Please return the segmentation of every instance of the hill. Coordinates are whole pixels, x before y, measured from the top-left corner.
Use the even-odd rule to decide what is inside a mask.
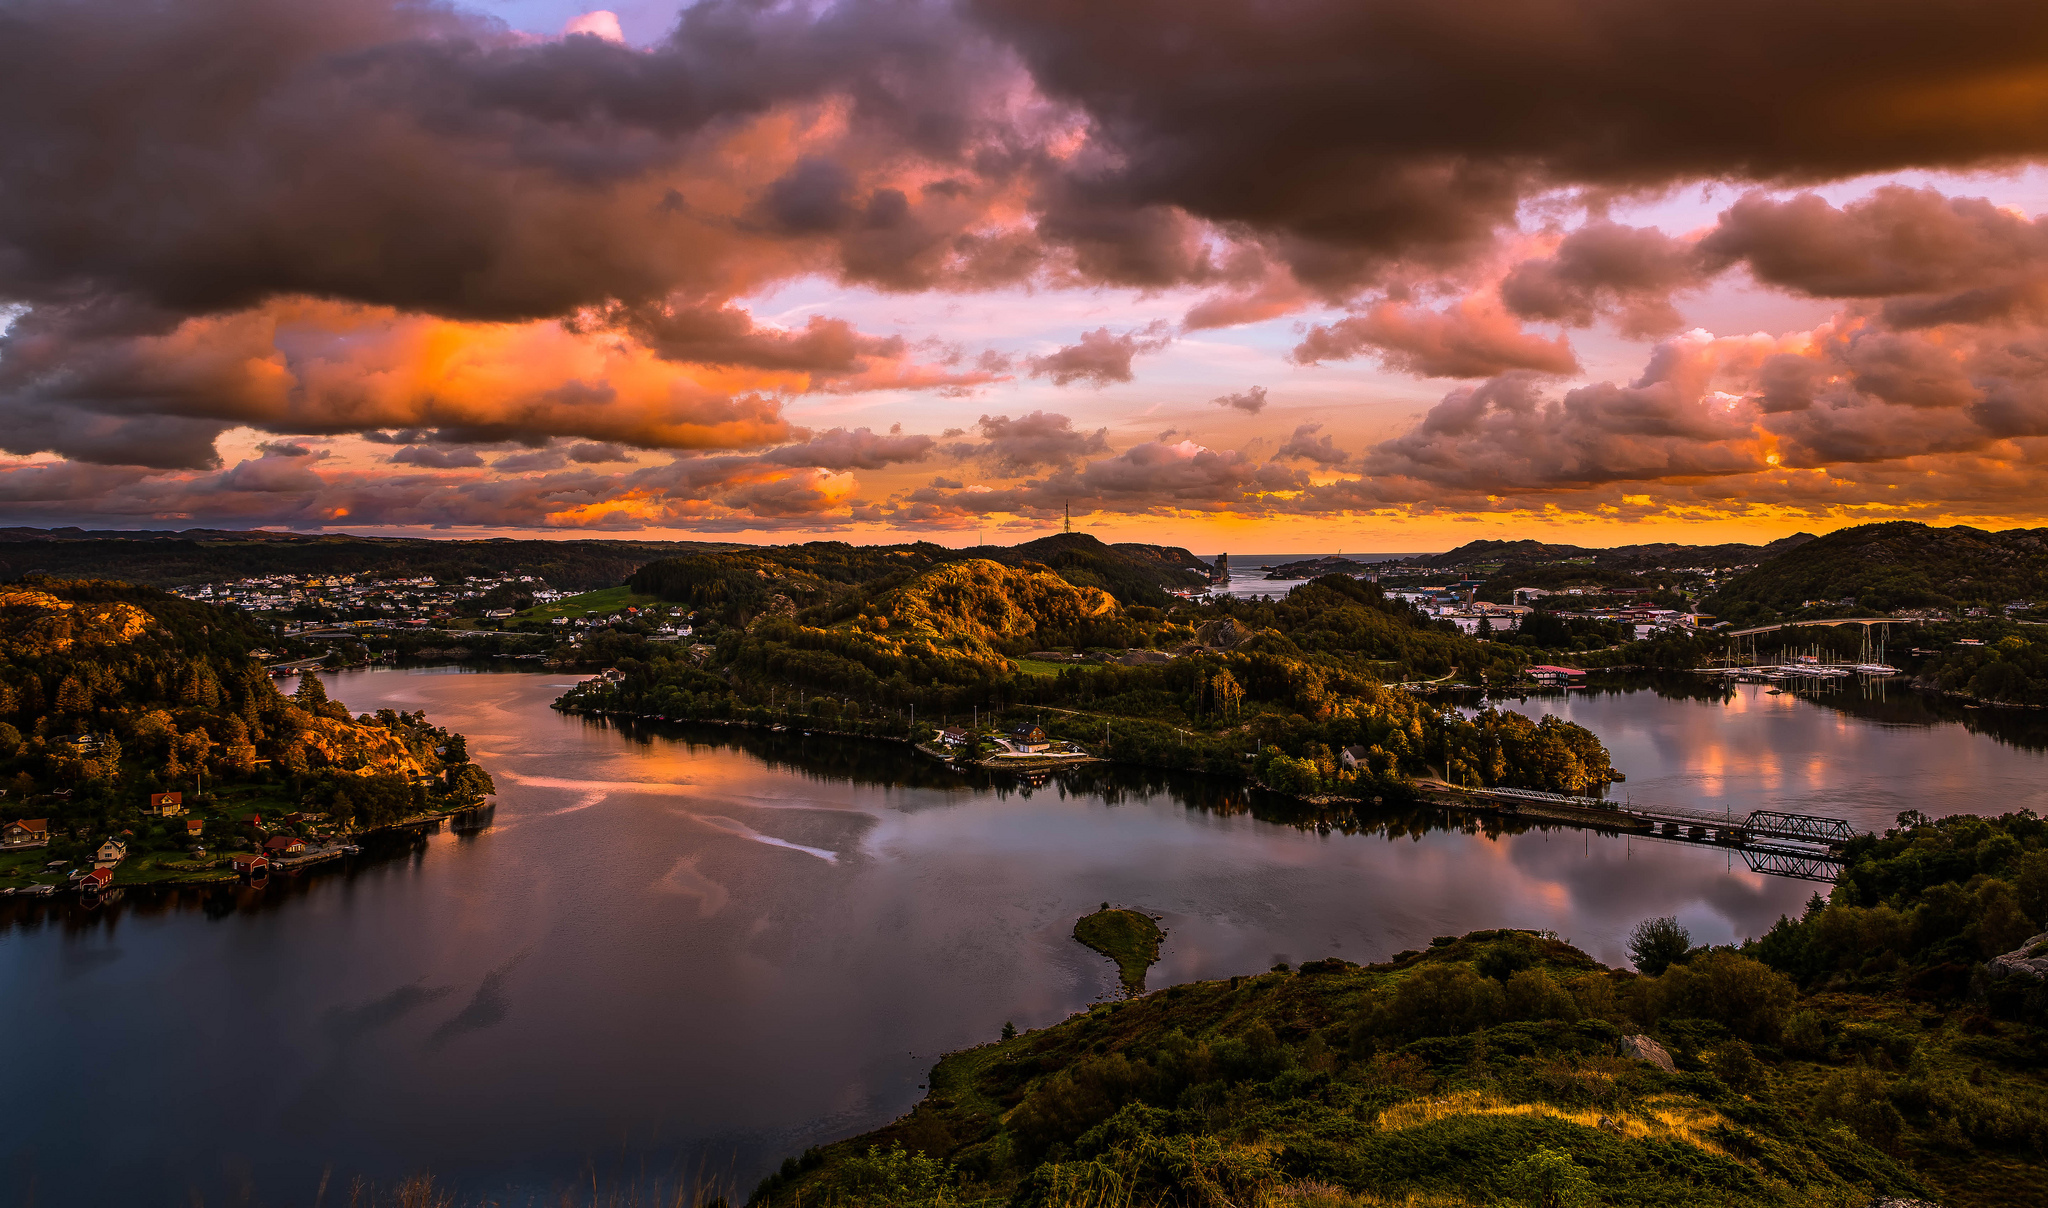
[[[1168,589],[1205,587],[1210,568],[1184,548],[1132,543],[1106,544],[1088,534],[1062,532],[1012,547],[983,547],[967,552],[1014,566],[1044,564],[1075,585],[1103,589],[1124,603],[1163,606],[1169,602]]]
[[[117,883],[166,877],[195,842],[187,823],[200,822],[197,841],[212,849],[250,846],[281,824],[258,831],[236,821],[243,816],[317,812],[331,833],[373,828],[414,814],[468,804],[489,788],[489,778],[467,762],[465,743],[416,714],[353,718],[342,704],[328,700],[318,676],[305,677],[297,695],[285,698],[250,650],[268,634],[239,612],[177,599],[151,588],[109,582],[38,579],[0,590],[0,813],[0,821],[41,820],[50,835],[50,846],[0,856],[0,883],[18,883],[52,859],[85,860],[105,839],[125,836],[131,854],[115,871]],[[143,811],[149,794],[180,791],[187,814],[168,821]]]
[[[819,542],[689,554],[648,563],[631,576],[633,590],[713,612],[722,624],[739,624],[778,607],[776,596],[798,607],[832,605],[857,598],[871,599],[936,566],[976,559],[1013,568],[1046,567],[1074,586],[1105,591],[1122,603],[1161,606],[1169,602],[1167,588],[1202,586],[1207,576],[1192,569],[1204,565],[1185,549],[1135,544],[1108,545],[1088,534],[1058,534],[1012,547],[983,546],[958,551],[927,542],[882,546],[857,546],[842,542]]]
[[[1652,543],[1603,548],[1543,543],[1532,540],[1509,541],[1485,540],[1472,542],[1447,552],[1408,560],[1408,565],[1448,569],[1499,564],[1504,569],[1526,568],[1550,564],[1574,562],[1601,570],[1635,572],[1665,568],[1720,568],[1758,564],[1816,539],[1810,534],[1798,533],[1764,545],[1733,543],[1714,545],[1689,545],[1670,543]]]
[[[1516,680],[1528,656],[1517,647],[1479,641],[1345,575],[1300,585],[1282,600],[1211,599],[1162,609],[1120,604],[1100,588],[1076,586],[1044,568],[1013,568],[983,559],[946,563],[906,576],[886,591],[821,584],[769,579],[764,564],[746,572],[737,557],[719,556],[704,583],[758,594],[787,583],[744,625],[708,623],[694,646],[644,644],[615,651],[619,677],[583,683],[556,702],[564,710],[786,724],[799,713],[812,725],[851,733],[930,737],[930,726],[977,716],[986,724],[1036,724],[1052,736],[1128,762],[1257,778],[1284,793],[1406,800],[1411,776],[1442,773],[1457,781],[1579,792],[1605,785],[1613,773],[1604,746],[1581,726],[1488,710],[1474,717],[1446,716],[1388,682],[1467,676],[1498,685]],[[1048,651],[1058,663],[1017,659],[1031,651]]]
[[[1705,611],[1741,625],[1801,612],[1809,601],[1823,601],[1830,607],[1868,613],[1914,608],[1954,610],[1981,607],[2000,609],[2014,600],[2048,600],[2048,529],[1988,531],[1965,527],[1938,528],[1914,522],[1890,522],[1843,529],[1786,551],[1725,583],[1704,603]]]
[[[431,575],[443,581],[508,572],[540,576],[554,587],[578,591],[617,585],[648,561],[687,552],[743,548],[728,543],[601,540],[458,540],[366,537],[342,534],[304,534],[263,531],[189,530],[178,532],[15,528],[0,529],[0,581],[38,574],[55,577],[110,579],[168,587],[274,574],[409,577]]]
[[[1545,933],[1478,931],[1364,967],[1333,958],[1255,976],[1193,983],[1094,1007],[1061,1023],[943,1057],[920,1104],[890,1126],[791,1159],[753,1194],[755,1208],[906,1205],[1133,1206],[1212,1204],[1355,1208],[1371,1205],[1864,1205],[1889,1196],[1973,1208],[2032,1202],[2048,1166],[2040,1138],[2048,1134],[2048,958],[2048,857],[2042,821],[2024,813],[1999,819],[1902,817],[1900,830],[1854,844],[1855,871],[1833,894],[1744,948],[1696,948],[1670,919],[1635,948],[1643,973],[1606,968]]]

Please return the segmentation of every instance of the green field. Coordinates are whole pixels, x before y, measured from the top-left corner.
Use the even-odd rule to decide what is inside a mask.
[[[585,593],[523,611],[510,618],[505,627],[547,625],[560,616],[573,619],[595,615],[609,615],[630,607],[646,608],[661,603],[658,597],[633,592],[629,587],[622,585]]]
[[[1057,676],[1067,665],[1041,660],[1019,658],[1011,660],[1020,674],[1048,677]]]

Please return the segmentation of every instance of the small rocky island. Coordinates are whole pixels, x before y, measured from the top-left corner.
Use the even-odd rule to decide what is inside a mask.
[[[1135,910],[1112,908],[1105,902],[1101,910],[1078,919],[1073,934],[1077,941],[1113,960],[1118,966],[1120,979],[1127,996],[1142,994],[1148,969],[1159,960],[1159,949],[1165,934],[1150,916]]]

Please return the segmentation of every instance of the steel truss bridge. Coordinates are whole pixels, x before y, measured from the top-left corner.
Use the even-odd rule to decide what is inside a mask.
[[[1522,789],[1493,789],[1471,794],[1497,802],[1505,812],[1543,816],[1605,828],[1636,832],[1667,840],[1718,845],[1742,850],[1752,871],[1832,883],[1845,867],[1837,849],[1858,835],[1845,819],[1755,809],[1742,815],[1670,807],[1640,806],[1601,799]]]

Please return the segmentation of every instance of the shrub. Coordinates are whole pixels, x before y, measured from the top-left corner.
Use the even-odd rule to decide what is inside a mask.
[[[1789,978],[1756,961],[1728,951],[1708,953],[1686,965],[1671,966],[1651,987],[1650,999],[1655,1015],[1716,1020],[1741,1039],[1775,1044],[1783,1031],[1795,990]]]
[[[1866,1066],[1856,1066],[1835,1072],[1823,1085],[1813,1101],[1816,1115],[1843,1123],[1867,1142],[1880,1148],[1890,1148],[1905,1124],[1902,1114],[1890,1100],[1888,1083],[1880,1074]]]
[[[1540,1147],[1507,1169],[1504,1179],[1508,1192],[1533,1208],[1568,1208],[1586,1202],[1592,1194],[1593,1184],[1589,1173],[1562,1150]]]
[[[1635,927],[1629,938],[1629,948],[1633,961],[1640,972],[1653,977],[1660,975],[1673,964],[1682,960],[1691,947],[1691,936],[1672,916],[1665,916],[1644,920]]]

